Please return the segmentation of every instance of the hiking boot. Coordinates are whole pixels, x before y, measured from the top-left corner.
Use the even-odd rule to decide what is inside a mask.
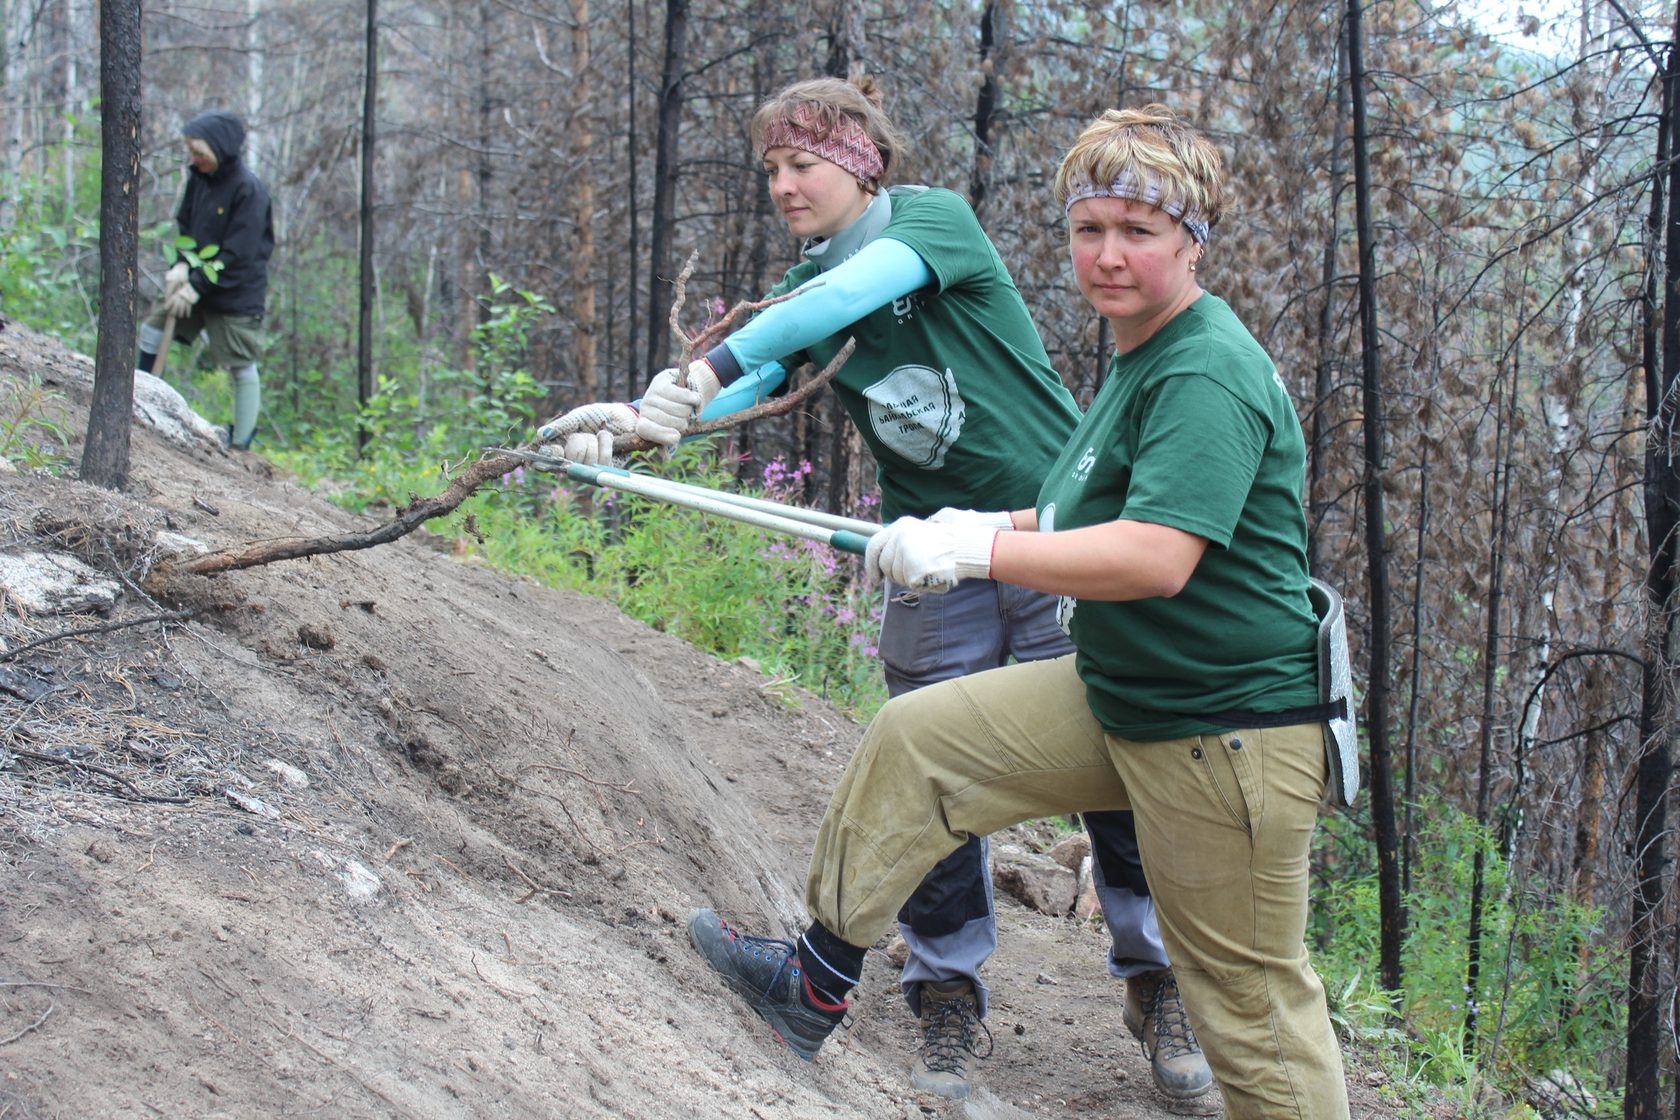
[[[809,1061],[845,1015],[848,1003],[830,1004],[817,996],[800,966],[794,942],[743,935],[707,907],[690,912],[688,929],[693,946],[734,991],[746,998],[753,1010],[767,1021],[776,1037],[803,1059]]]
[[[992,1037],[979,1016],[977,998],[972,982],[966,978],[947,981],[923,983],[920,990],[921,1024],[923,1042],[914,1065],[911,1082],[914,1088],[948,1098],[962,1099],[969,1097],[973,1059],[989,1057],[992,1051]],[[984,1051],[977,1049],[983,1036]]]
[[[1159,1091],[1174,1101],[1185,1102],[1206,1095],[1213,1087],[1213,1079],[1190,1024],[1172,970],[1166,969],[1126,978],[1123,1017],[1126,1026],[1141,1044],[1145,1056],[1150,1059],[1153,1079]]]

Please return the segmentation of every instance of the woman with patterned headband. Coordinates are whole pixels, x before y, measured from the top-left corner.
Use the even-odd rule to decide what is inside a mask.
[[[770,293],[793,297],[767,308],[685,371],[667,370],[654,377],[640,405],[591,403],[541,429],[573,461],[600,462],[610,457],[612,435],[633,432],[662,445],[676,444],[698,414],[709,418],[747,407],[782,383],[785,368],[805,359],[824,366],[851,336],[857,346],[832,385],[876,457],[884,516],[912,515],[943,523],[973,519],[973,510],[1029,506],[1046,471],[1077,423],[1079,411],[1049,361],[1014,282],[966,202],[948,189],[883,185],[904,147],[872,83],[824,79],[794,84],[760,106],[751,128],[773,200],[791,231],[803,239],[803,258]],[[922,1039],[912,1078],[915,1087],[955,1098],[968,1095],[973,1057],[988,1051],[981,966],[996,946],[996,925],[983,831],[975,831],[926,874],[896,916],[909,951],[901,979],[908,1003],[921,1019]],[[889,588],[879,643],[889,692],[897,696],[936,682],[1006,664],[1061,656],[1072,648],[1055,622],[1055,598],[983,578],[941,596],[902,586]],[[1095,847],[1103,913],[1111,934],[1110,972],[1126,980],[1128,1018],[1150,1052],[1157,1085],[1172,1097],[1191,1100],[1211,1091],[1212,1079],[1183,1014],[1136,851],[1136,832],[1128,813],[1091,813],[1085,819]],[[799,1025],[766,1013],[788,1046],[807,1058],[816,1045]],[[806,992],[819,1019],[838,1018],[844,992]],[[981,519],[1008,528],[1007,513]]]
[[[863,957],[925,871],[969,836],[1077,807],[1132,808],[1158,914],[1184,1000],[1232,1119],[1349,1115],[1339,1047],[1304,943],[1310,840],[1328,777],[1316,664],[1316,622],[1309,598],[1302,497],[1305,449],[1297,416],[1269,358],[1224,302],[1200,288],[1196,272],[1226,205],[1222,159],[1210,141],[1159,105],[1132,111],[1109,111],[1088,127],[1062,161],[1054,189],[1067,217],[1072,268],[1082,294],[1110,324],[1117,346],[1105,384],[1047,473],[1032,505],[1001,515],[995,525],[901,518],[872,539],[867,563],[896,585],[934,593],[976,579],[1000,580],[1057,595],[1076,653],[945,682],[889,700],[869,726],[820,826],[806,890],[813,921],[794,948],[740,934],[708,908],[690,915],[690,936],[712,967],[774,1016],[802,1021],[815,1036],[824,1023],[786,994],[802,983],[838,996],[857,980]]]

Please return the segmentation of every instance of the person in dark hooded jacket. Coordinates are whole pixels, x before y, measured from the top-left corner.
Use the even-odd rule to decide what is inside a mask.
[[[208,367],[229,369],[234,387],[234,421],[227,434],[230,447],[249,448],[260,412],[260,383],[257,362],[262,346],[262,323],[266,301],[268,264],[274,245],[272,206],[267,188],[240,158],[246,131],[238,116],[214,109],[192,118],[182,129],[191,169],[176,215],[179,232],[192,240],[197,253],[216,247],[205,263],[221,266],[213,278],[181,258],[166,274],[164,295],[140,329],[138,368],[151,372],[168,317],[175,320],[173,340],[191,345],[202,330],[209,340],[200,361]]]

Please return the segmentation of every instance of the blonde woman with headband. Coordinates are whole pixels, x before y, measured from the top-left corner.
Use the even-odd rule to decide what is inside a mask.
[[[760,952],[759,938],[719,939],[711,909],[691,915],[691,938],[734,989],[771,1001],[789,972],[797,983],[858,977],[862,959],[927,870],[970,835],[1077,808],[1134,809],[1143,859],[1182,996],[1232,1120],[1349,1116],[1340,1052],[1305,944],[1310,840],[1328,778],[1310,596],[1302,496],[1305,450],[1299,422],[1270,359],[1224,301],[1200,288],[1197,271],[1227,204],[1218,149],[1163,106],[1107,112],[1084,131],[1062,162],[1054,190],[1067,222],[1071,266],[1083,296],[1110,324],[1117,347],[1107,379],[1027,506],[959,524],[904,516],[872,539],[867,563],[896,585],[936,595],[974,579],[1000,580],[1056,596],[1076,653],[943,682],[888,701],[866,731],[820,828],[806,886],[810,924],[791,963]]]
[[[968,204],[949,189],[885,185],[905,148],[872,83],[823,79],[793,84],[761,105],[752,122],[753,142],[777,210],[802,244],[803,259],[770,292],[794,296],[766,309],[687,369],[655,375],[640,403],[586,404],[541,430],[572,461],[601,462],[611,456],[612,436],[633,432],[656,443],[674,445],[694,421],[746,408],[783,384],[785,368],[806,360],[825,366],[850,336],[857,348],[831,384],[877,460],[883,515],[1009,527],[1006,513],[976,515],[974,509],[1030,506],[1042,477],[1078,422],[1078,408],[1051,365],[1018,290]],[[975,1059],[991,1052],[980,967],[996,946],[996,924],[984,831],[968,833],[901,900],[895,916],[909,950],[900,983],[922,1030],[911,1081],[920,1089],[959,1099],[970,1092]],[[1064,655],[1072,648],[1055,622],[1056,598],[992,579],[974,579],[944,595],[896,582],[888,591],[879,643],[888,690],[895,697],[968,673]],[[1140,864],[1131,814],[1097,812],[1085,817],[1098,858],[1099,895],[1111,936],[1110,973],[1125,980],[1128,1014],[1146,1040],[1158,1085],[1171,1096],[1189,1101],[1211,1091],[1212,1079],[1182,1009]],[[808,1058],[841,1014],[849,978],[822,975],[785,1005],[754,1003],[789,1047]],[[724,959],[739,948],[721,922],[706,935],[706,951]],[[787,963],[797,952],[789,941],[755,942],[752,952]]]

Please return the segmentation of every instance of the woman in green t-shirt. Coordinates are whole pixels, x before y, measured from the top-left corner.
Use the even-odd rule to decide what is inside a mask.
[[[1013,280],[965,199],[947,189],[883,185],[904,147],[872,83],[822,79],[794,84],[767,100],[756,112],[751,130],[775,206],[802,243],[802,258],[769,293],[792,296],[765,309],[682,372],[661,371],[638,403],[586,404],[541,429],[574,462],[608,461],[616,434],[674,446],[698,415],[708,419],[752,406],[785,383],[785,369],[806,361],[825,366],[850,337],[856,347],[831,384],[876,459],[883,515],[962,519],[973,509],[1029,507],[1042,477],[1079,421],[1078,407],[1054,370]],[[979,970],[996,946],[996,923],[984,834],[975,832],[930,870],[896,915],[908,952],[900,982],[923,1033],[911,1080],[920,1089],[955,1098],[969,1095],[972,1058],[988,1049],[982,1022],[988,995]],[[1072,648],[1055,622],[1055,597],[982,578],[941,596],[890,587],[879,645],[889,693],[895,696],[968,673],[1062,656]],[[1110,972],[1126,981],[1126,1019],[1150,1053],[1156,1084],[1181,1101],[1211,1092],[1212,1077],[1184,1016],[1140,863],[1131,814],[1097,811],[1084,817],[1098,858],[1099,898],[1111,937]]]
[[[1088,127],[1062,162],[1055,189],[1068,221],[1071,263],[1082,294],[1111,326],[1117,350],[1104,386],[1047,472],[1034,504],[987,524],[901,518],[872,539],[867,564],[895,584],[930,593],[993,578],[1058,596],[1075,653],[951,680],[889,701],[865,732],[820,829],[806,887],[813,923],[785,952],[734,930],[708,908],[690,916],[690,938],[712,966],[770,1021],[814,1051],[838,1018],[810,992],[838,994],[923,872],[969,835],[1084,806],[1135,810],[1142,855],[1181,993],[1232,1118],[1348,1116],[1339,1047],[1304,943],[1310,840],[1327,775],[1301,503],[1305,452],[1298,419],[1270,360],[1224,302],[1199,288],[1196,271],[1226,204],[1223,163],[1214,145],[1161,106],[1106,113]]]

